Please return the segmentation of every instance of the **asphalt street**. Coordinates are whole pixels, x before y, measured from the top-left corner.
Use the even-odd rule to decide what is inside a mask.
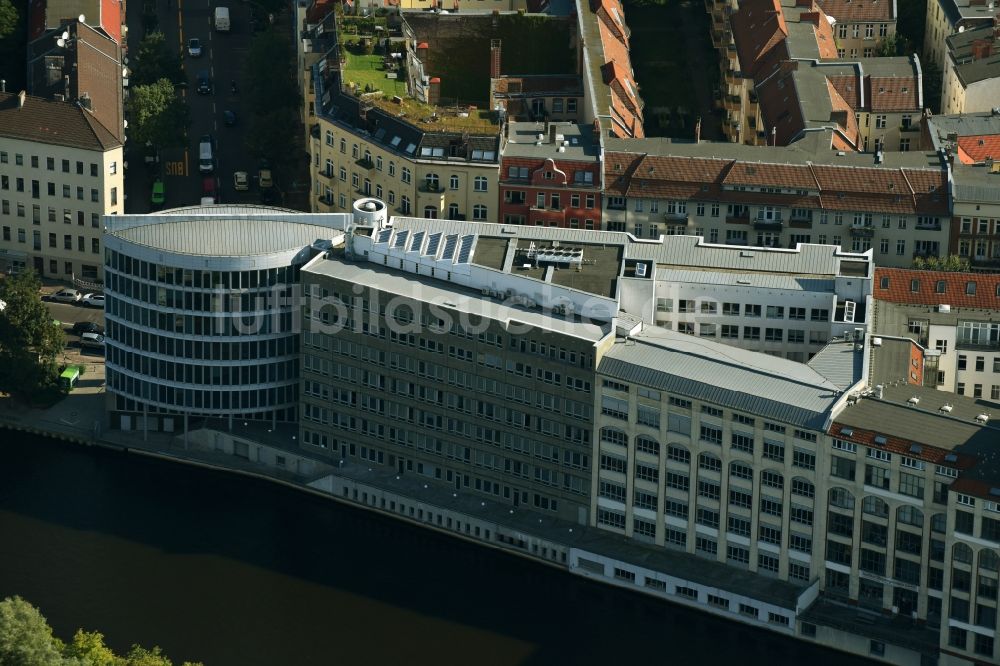
[[[147,167],[142,159],[141,146],[130,146],[129,167],[126,186],[128,213],[145,213],[151,210],[150,194],[153,180],[160,174],[165,184],[165,208],[196,204],[201,200],[205,178],[214,178],[220,203],[257,202],[260,194],[253,188],[248,192],[236,192],[233,187],[233,172],[242,170],[254,175],[258,164],[245,148],[244,132],[249,113],[245,111],[240,93],[245,87],[243,64],[251,41],[250,5],[240,0],[219,1],[205,0],[157,0],[158,29],[164,33],[168,44],[177,46],[189,86],[179,92],[190,106],[192,122],[185,149],[163,149],[159,166]],[[198,144],[203,135],[211,135],[215,144],[215,168],[213,173],[205,174],[199,171]],[[141,9],[127,13],[129,50],[136,54],[143,35]],[[220,32],[213,29],[214,6],[229,6],[232,24],[229,32]],[[214,85],[210,94],[197,94],[197,75],[206,72]],[[188,42],[193,36],[201,41],[202,52],[199,58],[188,55]],[[228,110],[236,113],[237,123],[234,127],[226,127],[223,112]],[[231,92],[231,81],[236,81],[238,93]]]

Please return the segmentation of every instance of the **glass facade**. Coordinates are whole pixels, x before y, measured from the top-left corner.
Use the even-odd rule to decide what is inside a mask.
[[[108,389],[116,396],[116,409],[125,412],[286,420],[295,419],[298,391],[299,311],[294,298],[298,274],[298,266],[233,271],[197,270],[141,260],[110,248],[105,251],[106,299],[106,364]]]

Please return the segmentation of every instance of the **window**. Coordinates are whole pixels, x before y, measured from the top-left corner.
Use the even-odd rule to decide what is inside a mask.
[[[831,458],[831,475],[835,477],[853,481],[855,479],[856,465],[856,461],[834,455]]]
[[[919,498],[923,498],[924,494],[924,478],[920,476],[906,473],[900,473],[899,493]]]
[[[473,206],[473,221],[486,221],[487,217],[487,206],[483,204],[477,204]]]
[[[487,178],[484,176],[476,176],[474,180],[474,191],[481,192],[487,192]],[[457,181],[457,177],[453,177],[456,181]],[[456,185],[457,188],[457,182]]]

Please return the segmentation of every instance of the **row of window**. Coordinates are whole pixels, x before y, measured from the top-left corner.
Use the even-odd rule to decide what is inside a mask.
[[[71,168],[73,164],[71,160],[67,159],[60,159],[60,165],[62,173],[72,173]],[[45,169],[49,171],[56,171],[56,159],[53,157],[45,157]],[[89,175],[92,177],[98,177],[100,171],[98,163],[89,163]],[[14,153],[14,166],[25,166],[25,156],[20,153]],[[41,168],[40,163],[40,157],[32,154],[29,158],[29,163],[31,168]],[[78,175],[84,175],[85,171],[85,163],[82,161],[75,161],[75,173]],[[8,164],[10,161],[10,154],[6,151],[0,151],[0,164]],[[117,173],[117,162],[111,162],[109,165],[109,173],[113,175]]]
[[[61,219],[64,224],[72,224],[75,217],[78,226],[85,226],[86,212],[79,210],[63,209]],[[33,225],[39,225],[42,221],[42,207],[38,204],[32,204],[31,216]],[[27,218],[27,209],[25,204],[20,202],[13,202],[15,205],[14,209],[18,218]],[[7,215],[12,215],[11,201],[4,199],[0,201],[0,213]],[[53,207],[47,207],[46,220],[51,223],[57,222],[58,216],[57,209]],[[100,213],[90,213],[90,227],[95,228],[100,228]]]
[[[37,180],[30,180],[30,194],[32,199],[38,199],[42,198],[41,182]],[[26,193],[26,180],[22,177],[14,177],[14,191]],[[11,187],[10,177],[6,175],[0,175],[0,191],[10,191]],[[73,198],[73,187],[69,184],[62,184],[61,189],[62,198],[69,199]],[[57,183],[47,181],[46,196],[51,197],[57,197]],[[100,190],[96,188],[89,188],[89,200],[94,203],[100,203]],[[81,201],[85,200],[86,189],[82,186],[75,186],[75,198]],[[118,195],[117,187],[111,187],[111,205],[117,205]]]

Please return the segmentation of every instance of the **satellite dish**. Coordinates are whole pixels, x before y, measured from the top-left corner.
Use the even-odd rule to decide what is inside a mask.
[[[60,47],[65,47],[67,41],[63,38],[59,38],[58,40],[57,38],[57,45]]]
[[[126,128],[128,127],[128,122],[126,118],[123,122],[123,127]]]
[[[78,17],[78,21],[81,23],[85,23],[86,19],[84,14],[80,14]]]
[[[63,40],[69,39],[70,35],[69,31],[67,30],[63,32],[61,36]]]

